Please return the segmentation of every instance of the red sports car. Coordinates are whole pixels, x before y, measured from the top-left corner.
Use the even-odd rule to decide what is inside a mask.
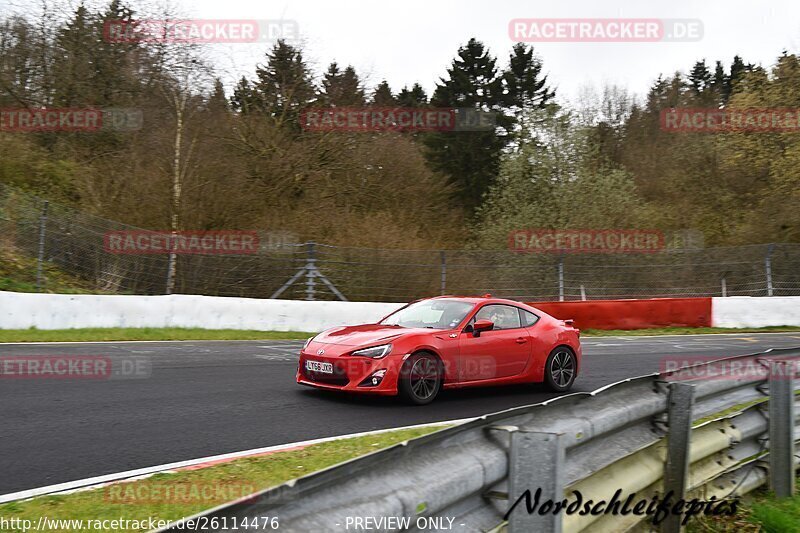
[[[443,296],[412,302],[374,324],[331,328],[308,340],[301,352],[296,379],[298,383],[323,389],[384,395],[397,395],[414,404],[428,404],[444,389],[475,386],[544,382],[552,391],[561,392],[569,390],[578,375],[581,359],[580,333],[569,320],[558,320],[535,308],[520,302],[490,297],[461,297]]]

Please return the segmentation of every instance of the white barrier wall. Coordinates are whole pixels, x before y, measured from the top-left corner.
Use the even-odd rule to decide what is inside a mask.
[[[216,329],[237,329],[316,332],[334,326],[375,322],[403,305],[398,303],[305,301],[217,297],[188,295],[152,296],[106,295],[73,295],[0,292],[0,329],[51,329],[127,327],[174,327]],[[727,297],[712,299],[712,326],[739,328],[791,325],[800,327],[800,297]]]
[[[73,295],[0,292],[0,329],[26,329],[32,327],[40,329],[98,328],[121,327],[172,327],[218,329],[236,329],[316,332],[334,326],[375,322],[403,305],[396,303],[306,301],[218,297],[187,295],[152,296],[110,295]]]
[[[741,328],[750,327],[783,326],[800,326],[800,297],[714,297],[712,301],[712,326],[717,327]]]

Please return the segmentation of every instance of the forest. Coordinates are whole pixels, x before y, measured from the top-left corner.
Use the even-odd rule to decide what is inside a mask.
[[[509,43],[507,50],[492,50],[467,34],[429,95],[423,87],[434,80],[409,80],[404,87],[367,83],[345,56],[318,72],[309,65],[303,45],[282,40],[266,44],[254,74],[226,84],[200,46],[138,41],[110,42],[103,33],[110,21],[136,21],[137,5],[114,0],[99,9],[79,5],[68,17],[36,12],[0,18],[0,109],[79,108],[135,108],[143,118],[141,129],[128,130],[21,132],[0,128],[0,182],[95,215],[149,229],[215,230],[228,229],[284,231],[304,240],[345,246],[406,249],[468,248],[504,249],[510,232],[523,228],[624,228],[697,233],[706,247],[800,241],[800,135],[794,131],[735,131],[708,133],[666,131],[659,120],[662,110],[676,108],[733,109],[764,108],[800,108],[800,59],[792,51],[777,51],[773,65],[752,64],[745,57],[701,58],[680,72],[662,72],[653,64],[653,82],[645,95],[636,95],[617,85],[584,89],[572,100],[556,93],[545,61],[531,45]],[[488,131],[307,131],[299,122],[305,110],[322,107],[468,108],[494,114],[496,126]]]

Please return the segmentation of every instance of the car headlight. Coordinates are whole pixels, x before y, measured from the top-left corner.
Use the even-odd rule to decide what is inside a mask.
[[[384,344],[386,345],[381,345],[354,351],[351,355],[357,356],[361,356],[373,358],[381,358],[389,354],[392,348],[392,344]]]
[[[305,350],[308,346],[310,343],[315,337],[311,337],[307,339],[303,347],[303,350]]]

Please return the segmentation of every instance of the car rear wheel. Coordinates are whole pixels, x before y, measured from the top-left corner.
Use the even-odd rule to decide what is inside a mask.
[[[565,392],[571,388],[577,376],[577,362],[574,353],[567,347],[560,346],[552,351],[547,360],[545,368],[545,382],[548,388],[555,392]]]
[[[430,403],[438,394],[441,388],[442,376],[441,365],[436,357],[427,353],[417,353],[409,357],[403,365],[399,382],[399,394],[406,402],[416,405],[422,405]]]

